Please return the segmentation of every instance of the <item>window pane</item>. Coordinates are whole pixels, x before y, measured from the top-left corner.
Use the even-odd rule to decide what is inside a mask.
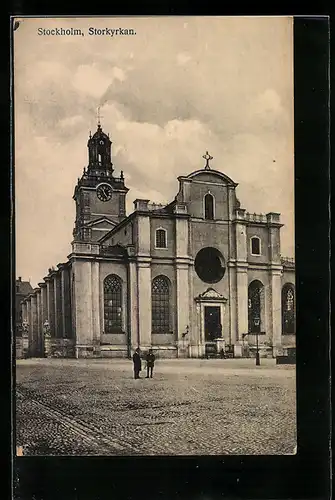
[[[288,284],[283,286],[282,293],[282,334],[295,334],[295,294],[294,287]]]
[[[261,333],[261,295],[262,285],[258,281],[253,282],[249,285],[248,294],[248,333]]]
[[[257,238],[253,238],[251,239],[252,245],[252,253],[255,254],[260,254],[260,240]]]
[[[104,333],[122,332],[122,284],[121,280],[118,276],[114,275],[109,275],[104,281]]]
[[[205,197],[205,219],[213,219],[214,217],[214,203],[213,198],[211,194],[207,194]]]
[[[168,333],[170,330],[170,296],[169,283],[167,278],[163,276],[159,276],[153,280],[152,285],[152,333]]]
[[[162,229],[160,229],[156,231],[156,247],[161,248],[166,248],[166,231]]]

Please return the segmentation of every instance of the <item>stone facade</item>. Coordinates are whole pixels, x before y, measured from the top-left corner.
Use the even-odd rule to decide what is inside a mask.
[[[257,344],[262,356],[274,356],[295,345],[295,272],[293,259],[284,259],[280,252],[280,213],[252,214],[243,209],[236,195],[237,184],[220,171],[211,169],[207,161],[204,168],[178,178],[179,190],[174,200],[167,205],[152,204],[147,200],[135,200],[133,214],[125,215],[125,198],[128,191],[123,174],[115,179],[111,159],[111,141],[99,126],[97,132],[89,140],[89,163],[75,189],[74,197],[77,209],[72,250],[67,261],[51,269],[38,288],[23,301],[22,314],[28,325],[29,355],[44,355],[43,324],[49,322],[51,355],[83,357],[129,357],[138,346],[143,352],[152,347],[159,357],[202,357],[228,348],[236,356],[253,355]]]

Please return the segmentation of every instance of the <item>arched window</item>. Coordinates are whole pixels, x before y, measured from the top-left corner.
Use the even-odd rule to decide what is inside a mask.
[[[167,277],[160,275],[155,278],[152,282],[152,333],[170,333],[170,283]]]
[[[263,310],[262,312],[263,304],[263,286],[261,282],[257,280],[253,280],[250,284],[248,288],[248,333],[260,333],[262,328],[262,322]]]
[[[204,201],[205,215],[205,219],[212,220],[214,219],[214,200],[213,196],[209,193],[208,192],[205,196]]]
[[[261,253],[261,241],[259,237],[255,236],[253,236],[250,241],[251,241],[251,254],[254,255],[260,255]]]
[[[295,334],[295,293],[294,286],[288,283],[283,286],[282,291],[282,334]]]
[[[104,333],[122,333],[122,281],[120,277],[116,275],[110,275],[105,278],[104,283]]]
[[[156,230],[155,247],[158,248],[167,248],[167,243],[166,230],[162,228],[160,228]]]

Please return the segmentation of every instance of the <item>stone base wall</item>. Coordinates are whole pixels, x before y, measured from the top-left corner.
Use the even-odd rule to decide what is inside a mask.
[[[295,347],[296,345],[296,336],[294,335],[282,335],[281,340],[282,346],[285,347]]]
[[[177,358],[178,356],[178,352],[176,347],[170,346],[172,347],[160,346],[153,346],[152,349],[154,354],[157,359],[166,359]]]
[[[100,349],[100,357],[105,358],[128,358],[128,351],[126,346],[112,345],[102,345]]]
[[[275,357],[275,352],[273,348],[272,347],[268,347],[260,346],[259,349],[259,354],[260,358],[271,358]],[[252,346],[249,346],[249,357],[251,358],[255,358],[256,356],[256,347]]]
[[[16,337],[15,342],[16,355],[16,359],[21,359],[24,357],[23,348],[23,341],[22,337]]]
[[[75,357],[74,344],[74,340],[72,339],[68,339],[64,338],[64,339],[51,338],[50,343],[49,356],[52,357],[71,358]]]

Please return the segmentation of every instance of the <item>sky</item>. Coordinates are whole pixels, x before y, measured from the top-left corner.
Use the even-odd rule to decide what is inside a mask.
[[[127,214],[132,213],[134,200],[139,197],[162,203],[171,201],[179,189],[177,177],[204,167],[203,154],[208,150],[213,157],[211,167],[223,172],[239,184],[237,194],[243,208],[252,213],[280,212],[283,225],[281,232],[282,256],[294,256],[294,134],[293,97],[293,22],[291,17],[178,17],[98,18],[24,18],[14,33],[14,93],[16,274],[36,286],[48,272],[48,268],[66,260],[70,252],[75,216],[75,204],[72,198],[75,185],[88,163],[87,142],[90,130],[94,132],[97,126],[97,109],[100,105],[102,128],[111,136],[113,161],[116,177],[123,170],[128,189]],[[89,28],[134,29],[135,35],[89,35]],[[81,29],[83,36],[39,35],[39,29],[51,30],[56,28]]]

